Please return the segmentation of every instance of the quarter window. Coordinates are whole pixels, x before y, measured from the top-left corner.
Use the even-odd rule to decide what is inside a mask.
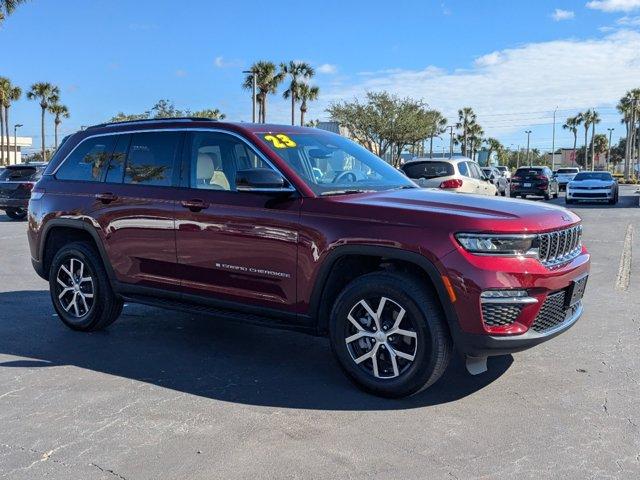
[[[180,132],[147,132],[133,135],[129,149],[125,170],[124,183],[163,186],[168,186],[172,185],[174,159],[181,134]]]
[[[81,143],[62,164],[56,173],[56,178],[64,180],[70,180],[98,182],[102,180],[102,175],[105,169],[115,143],[115,137],[111,135],[91,138]]]

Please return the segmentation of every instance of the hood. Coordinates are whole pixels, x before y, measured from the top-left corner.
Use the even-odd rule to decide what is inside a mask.
[[[606,188],[612,186],[615,182],[611,180],[588,179],[588,180],[573,181],[569,183],[569,186],[577,188]]]
[[[328,200],[327,208],[340,214],[357,218],[367,217],[371,220],[385,223],[408,224],[423,227],[441,228],[447,226],[458,231],[517,232],[538,232],[568,227],[580,221],[579,217],[567,209],[547,203],[488,196],[437,191],[438,190],[410,189],[327,197],[322,200]]]

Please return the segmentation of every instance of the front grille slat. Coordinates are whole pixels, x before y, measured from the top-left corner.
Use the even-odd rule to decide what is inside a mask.
[[[482,312],[483,320],[486,325],[494,327],[499,326],[504,326],[513,324],[521,313],[523,306],[516,304],[500,304],[484,303],[482,306]]]
[[[535,331],[539,333],[543,333],[559,325],[564,322],[567,316],[567,310],[565,307],[565,291],[561,291],[559,292],[548,295],[535,320],[531,327]]]
[[[578,225],[570,228],[542,234],[538,234],[538,253],[539,259],[545,266],[550,267],[556,266],[569,261],[576,257],[580,252],[581,242],[582,226]]]

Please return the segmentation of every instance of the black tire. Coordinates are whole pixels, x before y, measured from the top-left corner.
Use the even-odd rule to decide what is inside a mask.
[[[53,258],[49,272],[50,293],[54,307],[61,321],[71,329],[81,331],[93,331],[105,328],[114,322],[122,312],[123,302],[113,291],[100,256],[93,246],[85,242],[74,242],[61,248]],[[75,276],[76,281],[68,275],[69,270]],[[83,266],[81,271],[78,262]],[[66,289],[67,293],[61,293]]]
[[[339,295],[333,307],[330,318],[330,338],[332,349],[343,371],[357,386],[370,393],[381,396],[395,398],[411,395],[428,388],[439,379],[448,366],[452,349],[452,342],[443,311],[435,293],[429,285],[410,275],[387,272],[376,272],[361,276],[347,285]],[[379,308],[382,298],[386,298],[380,321],[380,331],[375,328],[375,321],[370,315],[358,316],[358,312],[366,312],[359,301],[375,302],[377,297],[379,302],[373,308]],[[398,327],[400,333],[395,334],[392,326],[384,332],[385,328],[395,322],[401,309],[406,311]],[[365,332],[367,336],[347,344],[346,340],[355,333]],[[357,363],[355,359],[372,352],[375,348],[375,365],[372,357]],[[347,318],[353,313],[358,319],[359,329]],[[413,360],[406,359],[407,352]],[[376,335],[386,337],[374,339]]]
[[[554,194],[553,193],[553,198],[556,199],[559,197],[559,190],[556,190]]]
[[[506,197],[506,189],[501,192],[501,196]]]
[[[573,200],[569,199],[566,197],[565,198],[565,204],[570,205],[568,204],[573,204],[574,202]]]
[[[550,188],[547,192],[546,190],[543,196],[544,200],[546,201],[550,200],[551,196],[551,193]]]
[[[11,208],[6,210],[6,213],[8,217],[14,220],[21,220],[27,217],[27,210],[20,208]]]
[[[512,198],[517,198],[517,194],[511,193],[510,196]]]

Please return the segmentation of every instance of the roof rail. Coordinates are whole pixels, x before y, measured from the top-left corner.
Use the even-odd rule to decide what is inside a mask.
[[[205,121],[209,121],[214,122],[218,120],[210,118],[204,117],[173,117],[171,118],[160,118],[150,119],[130,120],[114,122],[107,122],[100,124],[94,125],[87,127],[87,130],[91,129],[107,127],[111,126],[128,125],[142,124],[146,123],[163,122],[182,122]]]

